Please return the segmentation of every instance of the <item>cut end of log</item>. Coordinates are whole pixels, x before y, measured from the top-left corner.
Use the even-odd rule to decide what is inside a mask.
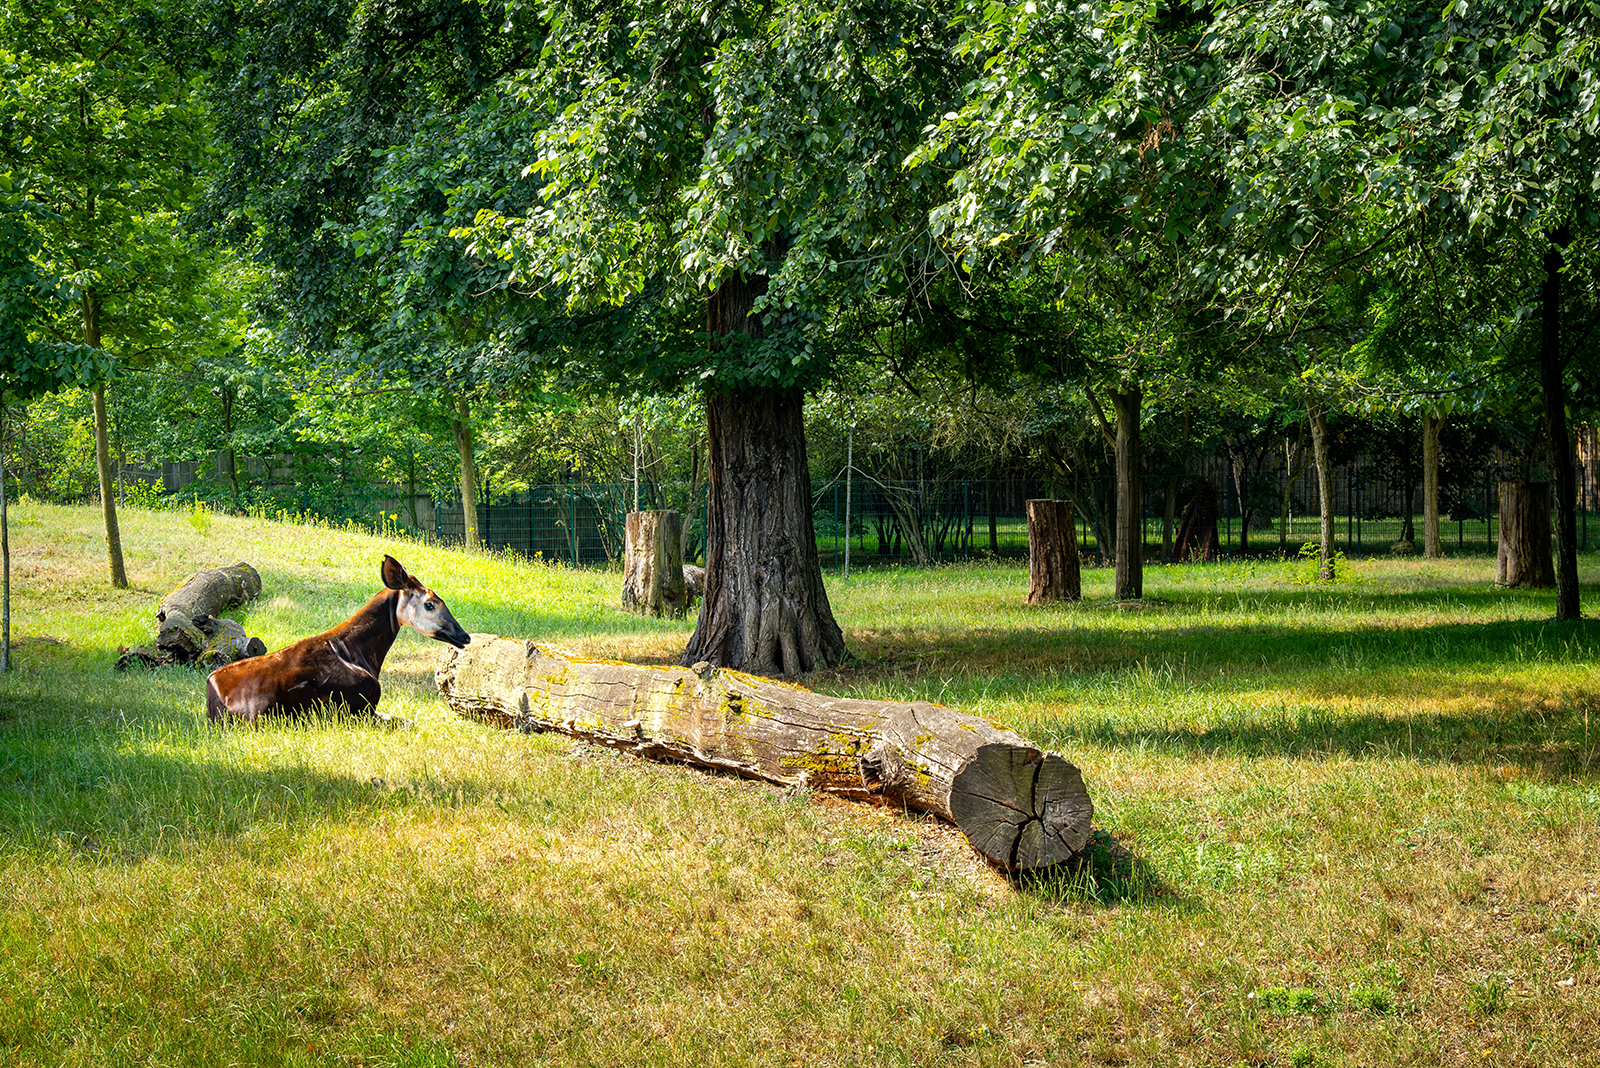
[[[1078,768],[1060,756],[1003,742],[980,747],[974,759],[957,774],[951,786],[950,809],[952,818],[978,852],[1007,871],[1030,871],[1067,861],[1084,849],[1090,833],[1093,807]]]

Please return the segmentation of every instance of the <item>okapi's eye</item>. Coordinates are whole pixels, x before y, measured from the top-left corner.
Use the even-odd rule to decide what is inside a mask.
[[[436,609],[437,605],[434,601],[428,600],[424,602],[423,608],[426,611],[432,612]]]

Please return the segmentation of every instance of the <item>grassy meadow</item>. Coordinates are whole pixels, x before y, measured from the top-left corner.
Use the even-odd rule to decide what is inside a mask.
[[[831,694],[936,700],[999,720],[1079,764],[1097,807],[1095,847],[1081,868],[1011,881],[978,864],[958,834],[928,819],[625,757],[556,735],[524,736],[456,718],[433,691],[434,643],[404,632],[384,671],[384,709],[416,721],[402,731],[337,720],[215,730],[204,721],[201,675],[185,669],[117,674],[117,648],[150,639],[155,603],[194,569],[246,560],[262,572],[265,592],[237,617],[272,649],[343,619],[375,592],[385,551],[439,591],[467,630],[537,638],[580,653],[670,663],[692,625],[631,617],[618,608],[619,575],[459,553],[353,531],[129,509],[121,513],[132,590],[110,589],[96,511],[26,503],[12,508],[14,673],[0,679],[0,1065],[603,1065],[1597,1065],[1600,1051],[1600,623],[1554,624],[1552,594],[1492,588],[1493,558],[1363,560],[1334,588],[1297,584],[1298,562],[1148,567],[1145,603],[1112,603],[1109,571],[1087,571],[1082,605],[1025,607],[1026,571],[1013,563],[831,574],[828,592],[856,661],[806,682]],[[1600,557],[1584,558],[1585,608],[1600,615]]]

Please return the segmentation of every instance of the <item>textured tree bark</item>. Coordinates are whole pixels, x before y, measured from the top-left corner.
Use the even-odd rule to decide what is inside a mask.
[[[1285,475],[1283,491],[1280,502],[1279,527],[1280,553],[1287,556],[1288,550],[1288,532],[1294,482],[1304,470],[1304,447],[1305,423],[1298,426],[1296,439],[1292,447],[1286,434],[1284,442],[1285,456]]]
[[[682,559],[682,516],[674,510],[631,512],[625,518],[625,570],[621,596],[624,607],[656,616],[666,615],[680,619],[687,611],[688,595]]]
[[[532,642],[475,634],[466,649],[445,651],[438,663],[435,680],[448,703],[460,714],[528,731],[555,730],[649,758],[681,761],[783,785],[801,785],[854,799],[873,799],[938,816],[960,827],[977,851],[995,865],[1013,871],[1035,870],[1070,859],[1084,849],[1094,810],[1078,769],[1059,755],[1041,752],[1018,735],[980,718],[933,704],[838,699],[699,662],[692,668],[643,668],[609,662],[581,660]]]
[[[1545,428],[1556,506],[1555,533],[1557,553],[1554,580],[1557,591],[1556,619],[1575,620],[1581,617],[1577,562],[1576,489],[1572,458],[1572,445],[1567,425],[1564,376],[1565,364],[1560,338],[1562,250],[1571,238],[1564,225],[1551,234],[1552,243],[1544,257],[1545,276],[1542,287],[1540,367],[1545,414]]]
[[[1329,446],[1327,439],[1326,408],[1321,402],[1308,402],[1308,420],[1311,430],[1314,461],[1317,471],[1320,521],[1318,581],[1329,582],[1334,580],[1335,534],[1334,530],[1332,472]]]
[[[1440,531],[1439,488],[1439,436],[1444,420],[1430,411],[1423,412],[1423,499],[1424,527],[1424,557],[1430,559],[1442,558],[1442,541]]]
[[[710,453],[705,589],[697,625],[681,663],[706,662],[753,673],[795,675],[841,663],[845,655],[844,637],[831,611],[816,550],[803,422],[803,396],[800,390],[750,388],[706,395]]]
[[[1074,505],[1072,501],[1032,499],[1025,501],[1029,538],[1030,586],[1026,603],[1037,604],[1081,600],[1081,584],[1080,563],[1074,524]]]
[[[1143,528],[1142,477],[1142,451],[1140,429],[1141,392],[1136,386],[1113,393],[1112,399],[1116,415],[1116,454],[1117,486],[1115,595],[1117,600],[1142,599]]]
[[[1557,575],[1552,559],[1549,484],[1504,480],[1500,485],[1500,524],[1497,548],[1496,584],[1511,587],[1547,588],[1557,585]]]
[[[465,548],[469,551],[475,551],[481,544],[478,526],[477,507],[477,486],[473,458],[474,448],[468,403],[464,397],[458,399],[456,412],[451,418],[450,423],[460,462],[460,474],[459,483],[463,512]]]

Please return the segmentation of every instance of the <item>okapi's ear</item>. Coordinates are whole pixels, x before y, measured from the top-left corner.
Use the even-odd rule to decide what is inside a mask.
[[[381,565],[381,576],[387,588],[398,590],[406,588],[408,581],[414,583],[401,564],[391,556],[386,554]]]

